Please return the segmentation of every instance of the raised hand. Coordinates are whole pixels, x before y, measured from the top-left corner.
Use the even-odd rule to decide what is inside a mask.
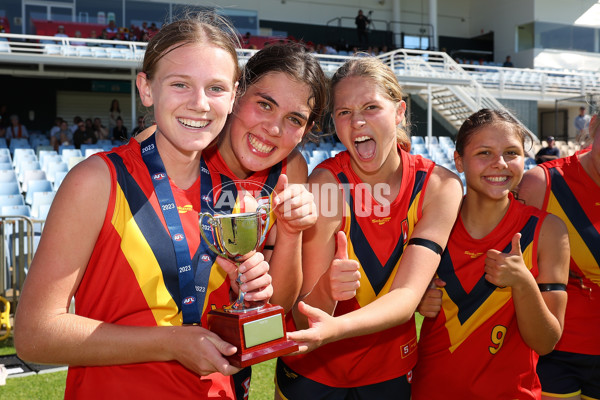
[[[525,274],[528,274],[529,272],[524,262],[521,250],[520,243],[521,234],[517,232],[512,239],[512,247],[510,253],[506,254],[494,249],[488,250],[484,269],[485,275],[485,279],[491,283],[499,287],[513,287],[524,281]]]
[[[425,317],[431,318],[435,318],[438,314],[441,309],[442,303],[442,298],[443,294],[440,288],[445,287],[446,283],[442,280],[438,278],[434,278],[431,283],[429,287],[426,291],[418,306],[417,311]]]
[[[317,212],[313,194],[308,191],[304,185],[300,184],[288,184],[288,179],[285,174],[281,174],[274,190],[276,194],[274,210],[277,217],[278,225],[278,229],[283,229],[289,233],[295,233],[300,232],[314,225],[317,220]]]
[[[356,296],[356,292],[360,286],[360,281],[361,275],[359,269],[359,263],[355,260],[348,259],[347,240],[345,233],[341,231],[336,234],[337,249],[333,260],[329,269],[330,291],[333,299],[337,301],[341,301],[350,299]]]

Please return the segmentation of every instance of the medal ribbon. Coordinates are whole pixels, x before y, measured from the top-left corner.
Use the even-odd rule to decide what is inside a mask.
[[[180,306],[184,324],[200,324],[212,265],[216,256],[201,239],[198,251],[198,265],[192,265],[188,244],[166,171],[157,149],[155,136],[154,134],[141,143],[141,150],[142,158],[148,169],[161,210],[171,237],[176,257],[176,264],[180,293]],[[210,210],[209,203],[211,202],[212,182],[209,171],[203,159],[201,159],[200,175],[201,209]]]

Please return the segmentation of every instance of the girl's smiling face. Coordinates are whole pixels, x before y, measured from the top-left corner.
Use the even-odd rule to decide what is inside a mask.
[[[237,101],[224,133],[223,141],[219,148],[222,155],[230,168],[238,177],[242,178],[255,171],[260,171],[270,167],[285,159],[300,142],[305,133],[312,127],[307,123],[311,110],[309,99],[310,90],[308,85],[293,79],[284,72],[272,72],[265,75],[256,82],[248,87]]]
[[[234,61],[229,53],[221,48],[207,43],[196,43],[182,46],[171,51],[159,61],[153,76],[148,77],[143,73],[138,74],[137,82],[143,104],[147,106],[154,106],[154,113],[159,132],[176,148],[182,151],[201,151],[209,145],[221,131],[232,108],[235,97],[235,75],[236,71]],[[202,60],[202,65],[198,66],[198,60]]]
[[[455,153],[457,171],[465,173],[467,192],[473,191],[481,195],[496,199],[502,199],[519,184],[524,172],[524,151],[522,141],[519,135],[502,124],[493,124],[481,128],[470,136],[469,141],[464,147],[462,156]]]

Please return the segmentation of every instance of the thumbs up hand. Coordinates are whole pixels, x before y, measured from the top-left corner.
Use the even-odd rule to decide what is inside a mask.
[[[499,287],[513,287],[523,280],[529,272],[527,267],[524,262],[520,244],[521,233],[517,232],[513,237],[511,251],[507,254],[494,249],[488,250],[484,269],[485,275],[485,279],[491,283]]]
[[[335,255],[329,269],[330,289],[332,298],[337,301],[341,301],[350,299],[356,296],[356,292],[360,285],[360,279],[361,275],[359,269],[359,263],[355,260],[348,260],[347,239],[345,233],[341,231],[336,234],[336,241],[337,247]]]
[[[298,233],[313,226],[317,219],[317,212],[313,194],[309,192],[305,186],[301,184],[288,184],[288,179],[285,174],[281,174],[274,189],[274,193],[276,193],[276,197],[274,201],[274,210],[277,217],[278,225],[278,229],[283,229],[289,233]]]

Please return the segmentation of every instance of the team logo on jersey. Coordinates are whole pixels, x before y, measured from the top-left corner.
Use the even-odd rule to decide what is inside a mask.
[[[484,253],[480,252],[472,252],[467,250],[467,251],[464,252],[464,254],[469,256],[470,258],[474,259],[479,257]]]
[[[401,231],[402,235],[403,245],[406,245],[407,241],[408,241],[409,229],[408,219],[406,217],[401,223]]]
[[[386,217],[384,218],[372,219],[371,223],[376,223],[380,225],[380,226],[390,221],[391,219],[391,217]]]
[[[205,254],[201,256],[201,260],[204,262],[209,262],[211,260],[209,256]]]
[[[178,206],[177,208],[180,214],[184,214],[190,211],[193,211],[193,208],[191,204],[183,206]]]
[[[412,354],[412,353],[416,351],[417,347],[417,342],[416,338],[413,338],[410,342],[406,344],[401,346],[401,358],[405,358]]]
[[[183,305],[188,305],[193,304],[196,300],[197,299],[193,296],[189,296],[185,298],[184,298],[182,302]]]
[[[158,173],[155,173],[152,177],[152,179],[158,181],[162,180],[168,176],[164,173],[162,172]]]
[[[178,233],[173,236],[173,240],[180,241],[184,239],[184,235],[182,233]]]

